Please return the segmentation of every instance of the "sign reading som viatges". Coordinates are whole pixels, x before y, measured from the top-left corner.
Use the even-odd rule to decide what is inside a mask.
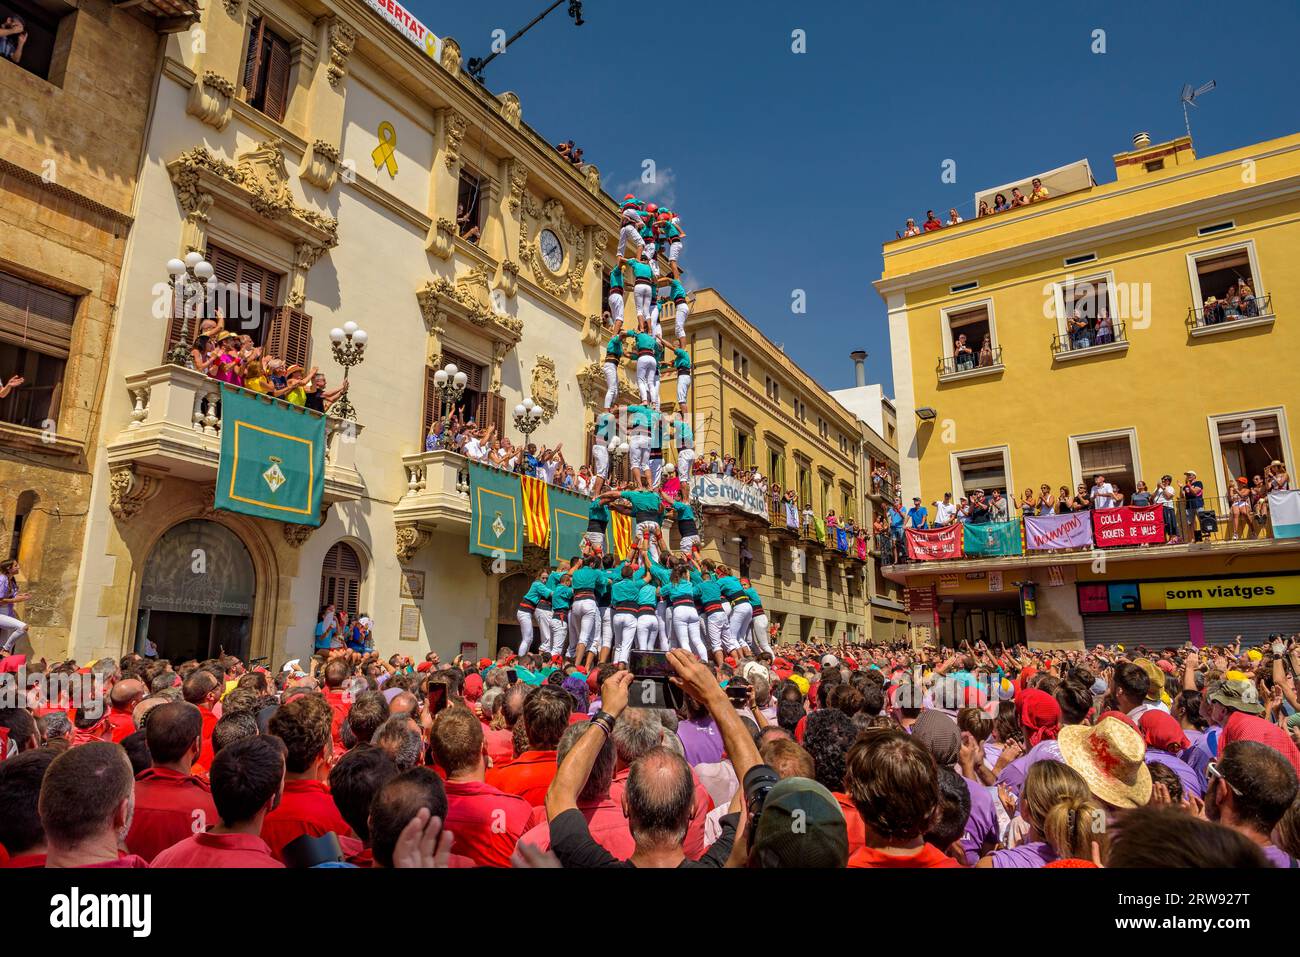
[[[431,31],[427,27],[395,0],[364,0],[364,2],[379,14],[414,45],[425,52],[428,56],[436,61],[440,60],[442,44],[442,40]]]
[[[1300,575],[1229,578],[1231,577],[1138,583],[1142,610],[1217,608],[1236,608],[1262,606],[1300,605]]]
[[[705,475],[692,477],[691,488],[691,499],[694,504],[705,506],[735,506],[753,514],[761,516],[767,516],[767,506],[765,496],[756,488],[730,476]]]

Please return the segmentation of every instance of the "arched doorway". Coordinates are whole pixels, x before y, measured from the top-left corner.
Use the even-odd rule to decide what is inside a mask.
[[[351,619],[359,615],[359,599],[363,575],[362,563],[356,550],[345,542],[340,541],[334,544],[328,551],[322,564],[319,606],[333,604],[338,610],[345,611]]]
[[[246,547],[230,529],[209,520],[190,520],[171,527],[155,544],[146,562],[142,579],[136,634],[135,651],[179,662],[192,658],[203,660],[224,651],[248,660],[256,578],[252,560]]]

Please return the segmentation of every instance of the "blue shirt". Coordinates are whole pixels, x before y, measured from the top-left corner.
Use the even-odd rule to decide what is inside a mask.
[[[913,528],[923,529],[927,527],[927,523],[928,511],[922,506],[916,506],[908,510],[907,515],[911,522]]]
[[[889,521],[891,528],[901,528],[904,524],[904,517],[898,510],[891,507],[889,511]]]

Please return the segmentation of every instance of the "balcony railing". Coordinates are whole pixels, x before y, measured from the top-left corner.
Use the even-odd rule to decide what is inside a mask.
[[[407,490],[394,509],[394,520],[399,523],[414,523],[428,529],[468,532],[470,525],[470,487],[468,458],[458,453],[444,450],[404,454],[402,461],[406,476]]]
[[[1225,331],[1234,324],[1259,324],[1272,321],[1274,317],[1270,295],[1253,296],[1189,308],[1186,324],[1190,332],[1194,335],[1203,330]]]
[[[175,365],[163,365],[127,377],[125,382],[132,404],[128,423],[106,447],[109,467],[133,465],[155,475],[204,483],[215,482],[221,445],[220,384],[202,373]],[[327,503],[358,500],[366,490],[356,467],[356,448],[362,425],[327,416],[323,499]]]
[[[1111,351],[1107,347],[1126,347],[1128,342],[1125,321],[1113,322],[1110,329],[1090,328],[1052,337],[1051,347],[1053,356],[1058,358],[1098,351]]]
[[[982,356],[977,352],[971,352],[960,357],[950,356],[940,357],[937,364],[937,372],[940,379],[999,371],[1003,369],[1003,351],[1001,345],[992,348],[989,354]]]

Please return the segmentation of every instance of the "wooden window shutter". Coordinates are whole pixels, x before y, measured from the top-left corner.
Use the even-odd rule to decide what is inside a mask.
[[[261,17],[255,17],[251,22],[243,80],[244,92],[245,99],[250,98],[255,92],[260,74],[262,43],[266,21]]]
[[[481,426],[495,426],[499,435],[503,434],[505,429],[504,414],[504,398],[497,394],[483,394],[480,403],[480,410]]]
[[[63,358],[69,355],[77,302],[76,297],[40,286],[13,275],[0,272],[0,332],[16,345]]]
[[[284,358],[287,365],[297,364],[303,366],[304,370],[308,370],[311,350],[311,316],[285,305],[276,313],[266,340],[266,351],[268,355]]]
[[[437,370],[426,365],[425,371],[423,413],[422,418],[422,432],[420,438],[420,448],[423,449],[425,440],[434,426],[434,422],[440,421],[444,414],[442,395],[435,386],[434,377]]]
[[[267,72],[264,108],[263,112],[276,121],[283,121],[289,93],[289,81],[291,58],[288,44],[279,37],[271,34],[266,67]]]

